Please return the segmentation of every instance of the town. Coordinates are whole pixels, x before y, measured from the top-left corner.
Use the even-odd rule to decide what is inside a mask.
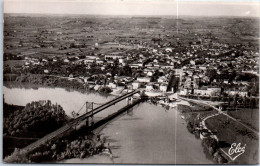
[[[22,22],[17,29],[9,28],[4,31],[6,38],[4,60],[11,63],[5,63],[4,74],[17,74],[21,75],[38,74],[62,77],[66,77],[70,80],[75,80],[87,87],[97,90],[102,87],[109,87],[109,92],[127,89],[143,89],[148,96],[165,96],[170,93],[174,93],[178,91],[179,95],[193,95],[209,97],[233,96],[237,95],[243,97],[258,96],[258,90],[259,58],[257,46],[249,42],[244,44],[238,43],[230,44],[219,41],[218,37],[211,34],[205,35],[206,34],[178,32],[184,35],[192,36],[192,40],[182,41],[177,35],[163,34],[154,35],[151,39],[146,38],[147,33],[142,32],[144,37],[139,40],[132,36],[114,34],[115,38],[110,41],[103,41],[99,42],[95,34],[99,32],[108,34],[111,37],[116,28],[103,26],[91,29],[84,28],[81,30],[84,36],[75,36],[72,38],[68,32],[59,31],[59,27],[46,28],[42,28],[32,33],[22,31],[23,26]],[[158,21],[162,18],[146,18],[149,24]],[[77,18],[71,21],[76,25],[84,21]],[[14,42],[12,35],[21,36],[20,41]],[[25,39],[35,41],[35,42],[24,41],[22,36],[30,35]],[[26,51],[15,54],[13,50],[21,50],[26,49]],[[139,21],[143,18],[130,18],[130,19]],[[45,54],[41,50],[52,50]],[[18,20],[27,19],[18,16]],[[14,64],[19,60],[19,64]]]

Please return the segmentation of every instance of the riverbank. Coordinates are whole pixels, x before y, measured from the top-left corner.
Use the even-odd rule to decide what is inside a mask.
[[[207,128],[207,125],[205,125],[205,120],[215,116],[219,114],[218,112],[210,107],[204,105],[200,105],[196,103],[192,102],[191,101],[192,105],[179,105],[178,108],[181,113],[185,118],[188,131],[193,134],[194,134],[197,139],[201,139],[201,144],[204,148],[204,152],[208,158],[212,160],[216,164],[230,163],[231,162],[225,154],[223,154],[222,150],[219,144],[219,141],[216,135],[212,131]]]
[[[209,149],[209,153],[213,155],[213,159],[219,163],[228,162],[228,164],[258,164],[259,154],[259,148],[258,150],[259,141],[258,143],[259,135],[258,131],[243,123],[243,121],[230,116],[227,114],[239,114],[234,109],[233,111],[229,110],[228,113],[223,112],[210,104],[204,102],[200,103],[197,101],[192,102],[192,103],[203,106],[210,107],[216,111],[216,112],[208,115],[202,119],[200,128],[195,129],[195,136],[197,131],[203,129],[200,138],[204,134],[202,138],[213,138],[215,145],[213,146],[217,147],[217,153],[216,155],[212,153],[212,145],[207,145]],[[234,160],[235,154],[231,155],[229,154],[229,150],[233,144],[238,145],[238,144],[245,149],[243,154],[236,158]],[[244,118],[252,116],[252,114],[247,115],[244,111],[245,116]],[[217,157],[221,155],[223,157]],[[258,114],[258,110],[256,113]],[[256,119],[258,120],[258,116]],[[243,110],[246,111],[246,109]],[[203,140],[205,143],[204,139]]]
[[[3,76],[4,84],[7,87],[9,82],[13,83],[17,85],[18,86],[22,84],[26,84],[33,85],[28,87],[31,88],[37,88],[37,86],[43,87],[58,88],[56,87],[63,88],[69,91],[74,90],[84,93],[93,91],[98,92],[102,94],[108,94],[112,92],[112,89],[106,86],[98,85],[90,85],[86,83],[82,80],[68,77],[63,77],[51,75],[38,74],[22,75],[9,75],[7,74]]]

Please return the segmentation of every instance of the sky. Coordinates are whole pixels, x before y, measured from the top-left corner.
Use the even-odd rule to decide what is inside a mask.
[[[259,17],[260,6],[260,2],[257,0],[241,0],[235,1],[207,0],[196,1],[172,0],[4,0],[4,13],[29,13],[52,14],[82,14],[105,15],[178,15],[201,16],[248,16]]]

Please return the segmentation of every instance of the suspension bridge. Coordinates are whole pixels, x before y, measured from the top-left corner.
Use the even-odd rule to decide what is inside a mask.
[[[22,149],[23,150],[28,153],[34,150],[41,145],[46,143],[46,142],[51,140],[60,136],[68,131],[69,131],[79,124],[85,121],[86,119],[86,125],[89,127],[94,124],[89,124],[90,120],[90,117],[93,121],[94,115],[119,102],[125,99],[128,99],[128,101],[133,101],[133,95],[139,93],[140,91],[138,90],[134,90],[136,91],[129,92],[113,99],[93,109],[93,102],[92,105],[91,111],[88,111],[89,107],[90,106],[86,103],[86,113],[83,114],[75,118],[75,119],[49,134],[43,137]],[[141,99],[139,99],[133,103],[129,102],[128,103],[125,107],[119,110],[120,111],[122,111],[122,109],[127,109],[131,107],[139,101],[141,101]],[[112,115],[115,116],[116,114]],[[79,110],[80,111],[82,108]]]

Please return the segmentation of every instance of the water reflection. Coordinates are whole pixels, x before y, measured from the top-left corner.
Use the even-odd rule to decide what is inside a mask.
[[[131,108],[127,110],[127,115],[131,116],[135,115],[133,113],[133,108]]]

